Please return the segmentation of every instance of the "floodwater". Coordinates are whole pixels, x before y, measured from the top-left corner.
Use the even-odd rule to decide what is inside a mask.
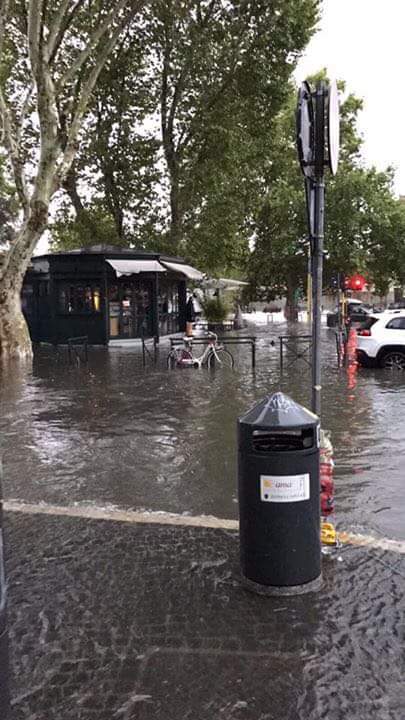
[[[269,393],[280,389],[307,406],[310,402],[311,372],[304,360],[291,364],[291,356],[281,378],[277,337],[288,332],[282,324],[246,329],[258,337],[257,366],[252,371],[249,347],[235,348],[236,370],[166,369],[167,344],[161,344],[157,363],[143,366],[141,349],[90,349],[88,365],[69,365],[65,349],[40,348],[31,370],[15,365],[2,373],[1,397],[5,498],[61,506],[73,516],[73,505],[106,509],[107,520],[7,512],[6,528],[11,550],[7,565],[10,583],[10,632],[13,655],[13,704],[16,720],[85,720],[193,718],[197,720],[279,720],[403,720],[405,714],[403,679],[403,606],[405,569],[403,553],[348,545],[323,561],[323,588],[317,593],[290,598],[264,598],[244,591],[239,580],[237,533],[209,528],[112,522],[111,507],[236,518],[236,418]],[[403,478],[405,374],[337,367],[334,333],[324,328],[322,342],[323,374],[323,427],[329,430],[335,448],[336,519],[340,528],[383,538],[405,539]],[[307,333],[305,324],[288,331]]]
[[[90,349],[88,365],[69,365],[66,351],[43,347],[37,351],[32,370],[16,365],[3,372],[1,391],[1,431],[3,439],[4,479],[4,498],[64,505],[81,503],[197,515],[209,514],[225,518],[237,518],[236,467],[236,418],[268,393],[281,389],[303,405],[310,406],[311,373],[305,361],[291,362],[291,356],[281,377],[277,336],[291,332],[307,333],[307,325],[293,327],[275,323],[266,326],[250,327],[241,334],[254,334],[258,337],[256,369],[252,369],[249,347],[234,347],[235,371],[184,368],[169,371],[165,368],[168,345],[162,342],[156,366],[148,359],[143,368],[141,349]],[[336,519],[340,528],[405,540],[404,458],[405,454],[405,375],[387,370],[337,369],[334,333],[324,328],[322,342],[323,377],[322,426],[330,432],[335,451]]]

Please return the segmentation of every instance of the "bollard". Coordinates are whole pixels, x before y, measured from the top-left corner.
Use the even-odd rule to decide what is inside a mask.
[[[238,420],[238,465],[241,567],[243,582],[247,588],[262,594],[275,595],[292,595],[318,590],[321,585],[320,502],[319,463],[319,418],[281,392],[267,397]]]
[[[7,627],[6,604],[6,590],[7,592],[4,560],[4,547],[2,527],[3,527],[2,516],[2,493],[1,482],[2,476],[1,457],[0,459],[0,716],[1,720],[8,720],[10,711],[9,680],[9,656]]]

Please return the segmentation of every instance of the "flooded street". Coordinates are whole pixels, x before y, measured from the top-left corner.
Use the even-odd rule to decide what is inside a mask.
[[[278,335],[286,333],[286,326],[275,325],[244,331],[258,334],[257,367],[252,371],[249,348],[235,348],[235,371],[166,370],[167,343],[161,345],[158,361],[143,368],[141,349],[90,349],[89,365],[69,366],[65,353],[41,347],[30,371],[15,367],[2,377],[2,426],[5,475],[7,567],[10,584],[9,618],[13,668],[12,695],[15,720],[215,720],[404,720],[405,704],[403,685],[403,608],[405,568],[403,545],[344,546],[339,557],[323,558],[323,586],[319,592],[290,598],[264,598],[244,590],[239,580],[238,535],[234,523],[187,527],[192,518],[180,518],[180,525],[139,521],[131,511],[147,510],[232,519],[237,517],[236,472],[236,418],[267,393],[280,389],[308,407],[310,400],[310,370],[302,360],[279,372]],[[405,539],[403,483],[405,376],[388,372],[336,368],[334,334],[323,330],[323,426],[331,432],[336,462],[336,518],[340,528],[383,538]],[[60,506],[57,514],[46,514],[43,504]],[[95,521],[89,514],[89,506],[105,512]],[[11,500],[33,504],[27,513]]]
[[[310,369],[303,360],[290,364],[280,378],[278,336],[287,332],[287,326],[277,324],[245,330],[258,336],[256,369],[252,371],[249,347],[234,348],[235,371],[184,368],[168,371],[164,362],[169,348],[162,342],[156,367],[148,360],[144,369],[140,349],[91,349],[88,366],[69,366],[65,352],[43,347],[37,351],[32,372],[15,367],[3,377],[1,394],[3,447],[5,471],[4,498],[66,505],[78,503],[199,515],[208,514],[226,518],[237,518],[236,473],[236,418],[267,393],[280,389],[308,407],[310,403]],[[405,540],[405,498],[403,492],[403,460],[405,453],[405,376],[391,371],[336,368],[334,331],[323,330],[323,428],[330,430],[335,452],[336,510],[339,527]],[[303,323],[297,330],[303,334],[308,330]]]

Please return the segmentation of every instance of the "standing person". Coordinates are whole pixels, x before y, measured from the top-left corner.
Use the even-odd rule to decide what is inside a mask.
[[[195,315],[195,322],[197,322],[200,320],[202,313],[202,308],[200,300],[202,296],[198,294],[198,291],[194,291],[192,295],[193,299],[193,304]],[[200,293],[201,295],[201,290]]]
[[[195,312],[193,300],[193,296],[191,294],[187,302],[186,309],[186,336],[190,338],[193,334],[193,324],[195,321]]]

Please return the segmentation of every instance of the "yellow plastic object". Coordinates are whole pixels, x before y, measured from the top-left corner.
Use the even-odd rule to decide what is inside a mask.
[[[333,524],[324,522],[321,525],[321,543],[325,545],[337,545],[338,539],[337,533]]]

